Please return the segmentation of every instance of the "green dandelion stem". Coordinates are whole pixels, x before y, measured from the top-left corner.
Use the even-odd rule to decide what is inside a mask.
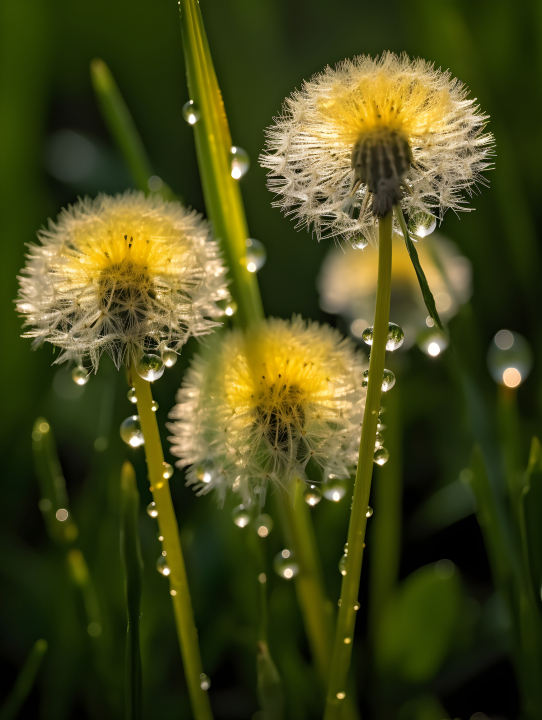
[[[322,572],[317,551],[310,511],[303,497],[305,485],[301,480],[293,479],[291,490],[294,500],[290,497],[286,497],[284,504],[286,527],[299,567],[299,572],[295,579],[296,592],[301,610],[309,643],[317,672],[322,682],[326,682],[328,678],[333,640],[333,618],[331,602],[326,598]]]
[[[216,236],[220,241],[231,275],[231,292],[238,305],[238,311],[234,318],[241,328],[247,328],[263,319],[263,308],[258,284],[254,274],[248,271],[246,259],[248,231],[244,209],[238,182],[232,178],[230,154],[232,143],[223,101],[217,81],[198,3],[194,0],[180,0],[182,38],[190,97],[201,116],[194,125],[196,148],[206,207]]]
[[[130,462],[124,462],[121,472],[121,553],[125,570],[126,599],[127,607],[127,633],[126,656],[125,714],[126,720],[142,720],[142,673],[140,643],[140,628],[139,624],[143,565],[140,548],[138,526],[140,500],[134,469]]]
[[[23,704],[30,693],[33,686],[44,656],[48,648],[48,644],[44,639],[40,639],[34,645],[21,670],[11,691],[0,710],[0,720],[14,720],[17,716]]]
[[[172,501],[168,480],[164,475],[164,457],[155,413],[151,410],[152,398],[150,384],[132,370],[130,374],[130,380],[136,392],[138,413],[145,442],[144,446],[149,476],[154,500],[158,514],[157,519],[169,570],[170,588],[178,636],[187,684],[195,720],[212,720],[212,713],[207,691],[201,688],[203,669],[193,609],[179,536],[178,526]]]
[[[149,159],[131,114],[106,63],[101,58],[95,58],[91,63],[91,80],[104,118],[111,134],[123,155],[137,187],[144,192],[149,193],[148,180],[154,173]],[[163,182],[158,193],[166,200],[173,200],[175,196],[171,189]]]
[[[383,376],[386,345],[388,332],[391,285],[392,250],[392,212],[379,220],[379,259],[375,317],[370,359],[368,388],[361,437],[359,459],[355,481],[353,502],[348,533],[348,552],[341,590],[341,597],[332,656],[324,720],[336,720],[340,717],[346,694],[347,678],[351,658],[354,630],[358,604],[358,597],[367,519],[366,514],[369,501],[377,427],[381,396],[381,381]]]

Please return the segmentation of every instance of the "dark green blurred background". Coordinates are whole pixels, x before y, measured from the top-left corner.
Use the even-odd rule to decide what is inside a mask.
[[[0,193],[2,359],[2,488],[0,541],[2,672],[6,693],[34,641],[44,636],[51,646],[22,718],[121,718],[125,621],[118,524],[118,477],[124,458],[135,463],[143,507],[150,501],[142,450],[131,450],[119,440],[119,423],[131,413],[124,374],[116,372],[107,357],[85,388],[75,387],[65,367],[51,366],[54,357],[50,345],[33,353],[12,307],[26,246],[40,226],[79,195],[121,191],[133,183],[109,137],[90,85],[89,62],[99,56],[109,65],[139,129],[156,171],[189,205],[204,212],[191,128],[182,120],[181,107],[188,100],[177,7],[174,1],[86,2],[4,0],[0,7]],[[540,426],[541,272],[539,237],[541,178],[542,3],[535,0],[393,0],[383,3],[350,0],[200,0],[234,143],[248,150],[253,165],[241,182],[251,235],[264,243],[269,257],[259,276],[266,313],[287,318],[293,313],[342,325],[319,309],[315,280],[327,249],[272,208],[264,172],[257,164],[266,128],[288,94],[324,66],[358,54],[402,51],[429,59],[467,83],[490,119],[497,146],[496,169],[487,175],[492,185],[474,198],[475,213],[446,217],[442,229],[472,262],[474,292],[471,304],[452,323],[489,404],[497,393],[485,366],[485,353],[494,334],[503,327],[520,332],[531,342],[535,355],[534,371],[519,392],[526,463],[528,442]],[[419,686],[395,688],[403,700],[427,692],[437,696],[450,717],[468,720],[476,712],[513,719],[518,715],[518,703],[512,667],[507,657],[506,623],[493,590],[481,535],[473,514],[440,529],[421,519],[420,508],[435,491],[455,481],[469,462],[472,440],[461,399],[449,376],[445,354],[434,361],[415,348],[396,360],[399,442],[402,446],[404,513],[401,579],[425,564],[448,558],[458,565],[465,593],[456,640],[438,674]],[[257,595],[243,534],[230,520],[231,502],[219,512],[212,497],[195,498],[177,470],[171,482],[186,554],[205,668],[212,681],[210,693],[217,720],[250,718],[258,711],[254,649],[258,618]],[[140,530],[145,566],[142,621],[145,717],[190,718],[166,580],[153,567],[160,552],[155,521],[142,512]],[[77,543],[87,558],[100,601],[102,634],[90,638],[83,604],[67,580],[64,552],[51,545],[38,506],[40,495],[32,460],[31,426],[43,414],[54,428],[74,516],[80,531]],[[287,683],[289,718],[318,717],[318,701],[302,709],[317,682],[306,665],[308,652],[292,586],[269,570],[272,652]],[[337,567],[346,535],[348,502],[323,502],[313,511],[330,597],[338,598],[340,576]],[[354,671],[362,708],[371,707],[370,653],[365,642],[366,610],[358,618]],[[190,342],[178,363],[154,387],[162,430],[187,363],[198,344]],[[269,559],[284,546],[278,520],[268,540]],[[95,450],[96,438],[107,438],[107,448]],[[461,334],[465,316],[474,332]],[[367,565],[372,561],[370,528]],[[361,596],[366,598],[367,566]]]

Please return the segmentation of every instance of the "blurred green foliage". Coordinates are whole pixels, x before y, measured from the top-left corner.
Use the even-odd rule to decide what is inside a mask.
[[[474,265],[474,296],[449,328],[471,383],[470,406],[462,400],[450,351],[435,361],[415,349],[392,359],[401,395],[394,448],[402,463],[377,469],[374,483],[386,488],[388,473],[398,473],[404,492],[398,587],[383,614],[400,629],[390,642],[366,625],[372,543],[381,543],[369,522],[368,553],[355,646],[353,686],[366,717],[385,718],[387,692],[399,718],[443,720],[442,712],[466,720],[476,712],[516,719],[520,710],[512,666],[511,617],[493,585],[481,534],[468,500],[455,491],[461,471],[469,466],[474,435],[482,449],[491,488],[514,531],[521,527],[516,509],[523,506],[533,588],[540,587],[540,462],[533,462],[525,480],[531,437],[539,431],[541,414],[540,244],[538,238],[542,136],[537,117],[542,65],[542,4],[526,0],[519,7],[504,0],[412,0],[382,4],[315,0],[203,0],[201,6],[234,142],[249,152],[252,168],[240,182],[251,236],[265,243],[269,260],[258,275],[267,314],[288,317],[294,312],[345,326],[319,309],[315,280],[327,249],[275,210],[256,159],[263,146],[263,130],[280,109],[284,97],[322,67],[354,55],[392,50],[428,58],[465,81],[488,114],[497,144],[496,169],[487,175],[492,185],[473,199],[474,214],[446,217],[442,228]],[[75,386],[66,367],[54,365],[51,347],[32,352],[12,307],[26,244],[34,240],[36,229],[79,195],[121,191],[135,184],[103,121],[90,81],[90,61],[99,56],[108,64],[134,118],[155,172],[192,207],[204,211],[192,130],[182,119],[181,106],[188,100],[177,4],[167,1],[77,3],[66,0],[5,0],[0,6],[0,192],[2,361],[2,489],[0,545],[2,664],[8,690],[39,637],[50,645],[21,716],[49,719],[123,717],[126,609],[120,546],[120,468],[127,457],[134,464],[143,507],[151,501],[142,451],[127,449],[118,436],[119,423],[131,412],[125,379],[105,357],[86,387]],[[219,512],[212,498],[195,498],[176,470],[172,483],[211,697],[217,720],[252,718],[258,710],[256,648],[259,627],[258,592],[244,531],[231,523],[232,502]],[[141,637],[144,717],[190,718],[166,581],[154,568],[160,551],[155,521],[141,512],[139,530],[143,560]],[[319,718],[320,705],[293,586],[272,573],[272,558],[284,547],[275,495],[267,502],[276,522],[264,545],[269,594],[269,649],[283,680],[288,718]],[[523,333],[534,349],[534,371],[517,393],[516,430],[499,439],[497,390],[486,369],[486,350],[495,332],[504,327]],[[52,517],[58,468],[49,476],[32,458],[34,422],[43,414],[54,431],[76,537],[57,543]],[[312,510],[328,593],[336,600],[341,579],[337,566],[346,537],[348,499],[336,504],[324,501]],[[165,441],[167,415],[196,343],[188,344],[179,362],[152,389],[159,403],[158,419]],[[457,570],[449,579],[439,578],[430,564],[452,560]],[[525,495],[508,494],[509,479],[529,489]],[[381,676],[375,681],[374,657],[381,657]],[[388,593],[396,578],[381,581]],[[471,405],[479,397],[484,417]],[[539,591],[533,601],[540,612]]]

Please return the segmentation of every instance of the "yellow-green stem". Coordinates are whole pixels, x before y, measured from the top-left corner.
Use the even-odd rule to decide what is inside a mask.
[[[365,411],[362,428],[358,466],[356,475],[353,501],[348,534],[348,553],[341,591],[341,598],[334,642],[324,720],[336,720],[341,717],[346,690],[348,672],[350,664],[359,590],[367,518],[366,514],[369,501],[378,418],[379,413],[387,336],[388,332],[392,257],[392,212],[379,220],[379,259],[376,307],[369,370],[369,378]]]
[[[304,622],[309,643],[319,677],[323,683],[327,681],[329,670],[333,637],[333,618],[331,602],[327,599],[323,582],[323,576],[319,560],[309,509],[304,501],[303,492],[305,485],[302,481],[294,480],[291,489],[292,497],[287,496],[284,503],[287,534],[289,535],[299,566],[299,572],[295,580],[296,591]]]
[[[131,374],[131,381],[136,392],[138,413],[145,442],[144,446],[148,471],[153,497],[158,514],[157,519],[169,570],[170,589],[185,675],[195,720],[212,720],[212,713],[207,691],[201,688],[201,677],[203,670],[197,632],[177,523],[172,501],[168,480],[164,477],[164,457],[155,414],[152,410],[152,397],[150,384],[144,380],[132,369]]]

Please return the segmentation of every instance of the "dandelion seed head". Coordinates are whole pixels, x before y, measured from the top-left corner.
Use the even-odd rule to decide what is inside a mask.
[[[73,359],[81,363],[86,356],[95,370],[102,352],[108,351],[118,368],[130,352],[140,352],[166,345],[171,349],[179,349],[191,335],[197,336],[210,332],[217,324],[213,319],[221,314],[215,302],[229,297],[225,281],[225,270],[216,245],[209,237],[208,226],[199,215],[176,202],[166,202],[157,197],[145,197],[144,193],[128,191],[114,197],[101,194],[95,199],[86,198],[63,210],[56,221],[38,233],[40,245],[31,245],[26,266],[22,272],[17,308],[30,328],[25,334],[37,345],[47,341],[63,350],[55,363]]]
[[[315,76],[285,101],[282,114],[268,130],[267,149],[259,160],[269,171],[268,187],[279,196],[275,204],[298,219],[298,226],[313,227],[318,239],[328,237],[355,242],[360,236],[375,241],[378,217],[387,213],[397,201],[409,215],[421,212],[441,219],[446,209],[465,210],[464,192],[471,194],[478,183],[486,183],[480,172],[488,168],[493,146],[492,135],[483,132],[488,117],[482,114],[463,84],[426,61],[388,52],[375,59],[365,56],[346,61]]]
[[[362,386],[364,363],[362,355],[356,352],[354,344],[329,327],[303,321],[299,316],[290,321],[274,319],[266,321],[247,338],[237,331],[227,333],[202,357],[194,361],[178,394],[178,403],[171,413],[172,453],[180,458],[178,467],[190,466],[187,472],[187,484],[195,485],[199,494],[216,489],[222,502],[229,487],[240,494],[244,503],[250,501],[253,493],[265,493],[268,483],[285,486],[294,476],[305,480],[307,464],[313,459],[326,472],[345,478],[356,463],[365,396]],[[203,470],[210,473],[210,482],[202,482]]]

